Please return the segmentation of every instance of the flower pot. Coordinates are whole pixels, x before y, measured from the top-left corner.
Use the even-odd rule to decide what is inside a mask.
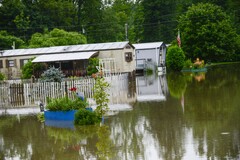
[[[74,121],[74,115],[77,110],[71,110],[69,111],[44,111],[44,114],[45,120],[59,120],[70,121]]]

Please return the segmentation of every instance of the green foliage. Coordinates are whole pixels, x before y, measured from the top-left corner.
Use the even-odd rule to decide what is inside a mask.
[[[2,73],[0,73],[0,80],[4,80],[6,78],[4,74]]]
[[[29,16],[25,16],[23,11],[20,11],[22,12],[18,15],[17,15],[13,21],[19,30],[20,30],[21,34],[22,34],[24,35],[27,30],[28,29],[30,25],[30,21]]]
[[[40,81],[43,82],[62,82],[64,77],[65,77],[65,76],[59,68],[51,67],[49,69],[43,72],[40,78]]]
[[[94,93],[93,97],[96,102],[97,106],[95,112],[97,112],[98,115],[103,116],[109,109],[108,105],[109,99],[109,93],[108,95],[107,91],[110,86],[108,82],[107,83],[103,77],[96,77],[96,80],[94,88]]]
[[[43,122],[45,121],[44,113],[42,112],[40,113],[38,113],[37,116],[38,121]]]
[[[131,0],[74,0],[70,1],[50,0],[36,0],[32,1],[26,0],[6,0],[1,1],[0,14],[0,26],[12,35],[20,37],[26,41],[29,40],[34,33],[38,33],[42,36],[37,35],[30,41],[37,41],[30,47],[49,46],[56,45],[56,40],[48,40],[47,43],[43,37],[46,36],[45,39],[52,36],[48,34],[43,34],[45,29],[51,29],[56,28],[63,29],[70,32],[81,33],[85,35],[90,43],[122,41],[128,38],[132,43],[139,42],[151,42],[160,40],[166,43],[170,43],[174,39],[176,39],[176,29],[179,13],[185,13],[188,7],[199,2],[199,0],[182,0],[181,3],[174,1],[152,0],[139,0],[135,1]],[[232,19],[234,24],[237,28],[238,33],[240,33],[240,20],[239,16],[240,12],[239,8],[240,4],[238,0],[231,0],[227,1],[219,0],[205,0],[200,2],[208,2],[222,7]],[[197,17],[190,19],[196,21],[206,19],[205,12]],[[128,23],[127,32],[128,36],[125,35],[125,23]],[[62,40],[57,44],[65,44],[66,40]],[[234,54],[228,57],[230,58],[236,58]],[[7,47],[7,48],[11,48],[12,41]],[[190,28],[191,30],[195,30],[197,28]],[[211,22],[212,17],[208,18]],[[200,33],[197,29],[196,33]]]
[[[142,41],[149,42],[159,41],[159,37],[161,37],[161,41],[164,41],[165,43],[169,43],[176,37],[176,33],[174,33],[174,29],[176,28],[175,16],[172,15],[177,15],[177,2],[175,1],[152,0],[151,0],[143,0],[141,4],[143,7],[143,15],[144,19],[143,28],[144,28],[143,33],[144,40]]]
[[[85,44],[87,41],[85,36],[76,32],[67,32],[63,30],[54,28],[56,29],[54,29],[48,33],[43,34],[39,33],[37,33],[33,34],[29,42],[30,44],[30,48],[44,47],[55,46],[73,45],[80,44]]]
[[[13,41],[15,44],[15,48],[20,48],[20,46],[24,44],[24,41],[21,39],[16,37],[9,34],[5,31],[0,31],[0,50],[11,49],[12,49]]]
[[[178,73],[170,72],[172,73],[168,73],[167,76],[168,88],[171,95],[172,96],[176,98],[180,98],[185,93],[187,85],[186,77],[180,72]]]
[[[191,59],[187,59],[189,60],[186,60],[184,64],[184,68],[192,68],[193,67],[193,63],[192,63]]]
[[[75,131],[64,128],[48,127],[46,129],[48,136],[52,138],[59,143],[63,144],[61,145],[63,146],[66,144],[74,144],[79,145],[79,141],[84,140],[88,138],[92,137],[96,134],[98,127],[96,126],[89,126],[85,125],[87,126],[75,126],[75,129],[73,130]]]
[[[231,61],[236,52],[236,45],[237,39],[236,41],[237,36],[236,31],[232,24],[230,17],[219,7],[215,5],[207,3],[200,3],[196,5],[192,5],[185,14],[180,17],[179,22],[178,28],[180,29],[181,33],[182,48],[186,53],[187,58],[191,58],[192,60],[198,58],[203,59],[206,61],[210,61],[214,62],[219,61]]]
[[[109,127],[105,125],[103,125],[99,127],[97,132],[98,138],[98,142],[96,143],[97,151],[98,152],[96,152],[100,160],[114,159],[113,158],[115,154],[116,156],[116,154],[113,143],[110,137],[111,137],[111,133]]]
[[[152,75],[153,73],[153,69],[149,68],[146,69],[146,74],[148,75]]]
[[[93,112],[85,109],[79,109],[75,114],[74,123],[77,125],[92,125],[97,123],[100,122],[100,117],[95,113],[97,112]]]
[[[51,111],[62,111],[77,110],[81,108],[85,108],[88,104],[86,98],[83,100],[82,100],[79,98],[75,96],[74,99],[70,99],[69,97],[65,96],[66,97],[59,98],[55,98],[49,99],[48,97],[48,102],[46,106],[46,110],[47,109]]]
[[[181,71],[184,65],[185,56],[182,50],[182,49],[177,46],[170,46],[168,49],[166,57],[166,62],[167,66],[170,70],[177,71]]]
[[[87,74],[90,75],[91,75],[98,72],[97,68],[95,67],[98,66],[99,66],[99,59],[97,58],[90,58],[89,61],[87,69]]]
[[[31,77],[34,73],[35,72],[41,72],[45,69],[45,65],[40,63],[32,63],[32,62],[34,58],[33,58],[29,60],[27,60],[29,61],[25,64],[21,70],[22,70],[22,77],[20,78],[25,79],[30,79]]]
[[[20,78],[25,79],[30,79],[33,74],[33,65],[32,60],[30,60],[23,66],[22,71],[22,77]]]

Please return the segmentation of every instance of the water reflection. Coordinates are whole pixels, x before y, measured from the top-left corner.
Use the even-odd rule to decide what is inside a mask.
[[[148,76],[137,76],[136,79],[136,91],[137,101],[162,101],[166,100],[166,96],[168,92],[168,88],[167,84],[166,77],[165,75],[161,75],[157,76],[153,74],[154,75]]]
[[[139,160],[143,159],[147,160],[170,159],[182,160],[195,159],[240,159],[240,99],[240,68],[235,65],[231,66],[213,67],[205,74],[205,80],[198,81],[193,76],[184,74],[176,75],[169,73],[165,76],[166,91],[158,90],[156,86],[161,86],[161,77],[148,77],[140,77],[136,82],[137,91],[142,91],[140,96],[164,93],[165,100],[138,101],[128,104],[132,108],[128,110],[119,110],[117,114],[106,117],[104,125],[76,127],[73,130],[60,128],[50,127],[38,122],[36,116],[0,116],[0,159],[55,159],[59,160],[66,159],[84,159],[88,160],[97,159],[126,160],[133,159]],[[116,100],[121,106],[123,100]],[[144,90],[148,88],[153,89],[152,93],[148,90]],[[124,93],[130,93],[128,87]],[[116,98],[119,93],[114,93]],[[184,105],[184,111],[183,113],[182,104]]]

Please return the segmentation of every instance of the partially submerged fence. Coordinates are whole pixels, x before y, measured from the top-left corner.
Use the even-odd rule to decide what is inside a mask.
[[[83,79],[65,81],[60,83],[56,82],[51,82],[39,83],[41,82],[33,83],[9,83],[5,82],[0,84],[0,107],[7,107],[26,106],[30,106],[37,105],[40,101],[46,103],[47,97],[52,98],[59,98],[67,95],[70,97],[74,96],[69,89],[73,87],[77,87],[77,92],[82,92],[86,98],[92,98],[94,93],[93,88],[95,83],[95,79],[91,78],[81,78]],[[128,90],[128,74],[117,74],[119,75],[113,75],[104,78],[111,84],[110,92],[113,97],[120,96],[117,94],[121,93],[120,89]]]

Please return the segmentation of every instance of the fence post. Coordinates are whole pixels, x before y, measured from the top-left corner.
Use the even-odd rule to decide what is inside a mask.
[[[69,97],[68,96],[68,92],[67,85],[67,81],[65,81],[65,96]]]

